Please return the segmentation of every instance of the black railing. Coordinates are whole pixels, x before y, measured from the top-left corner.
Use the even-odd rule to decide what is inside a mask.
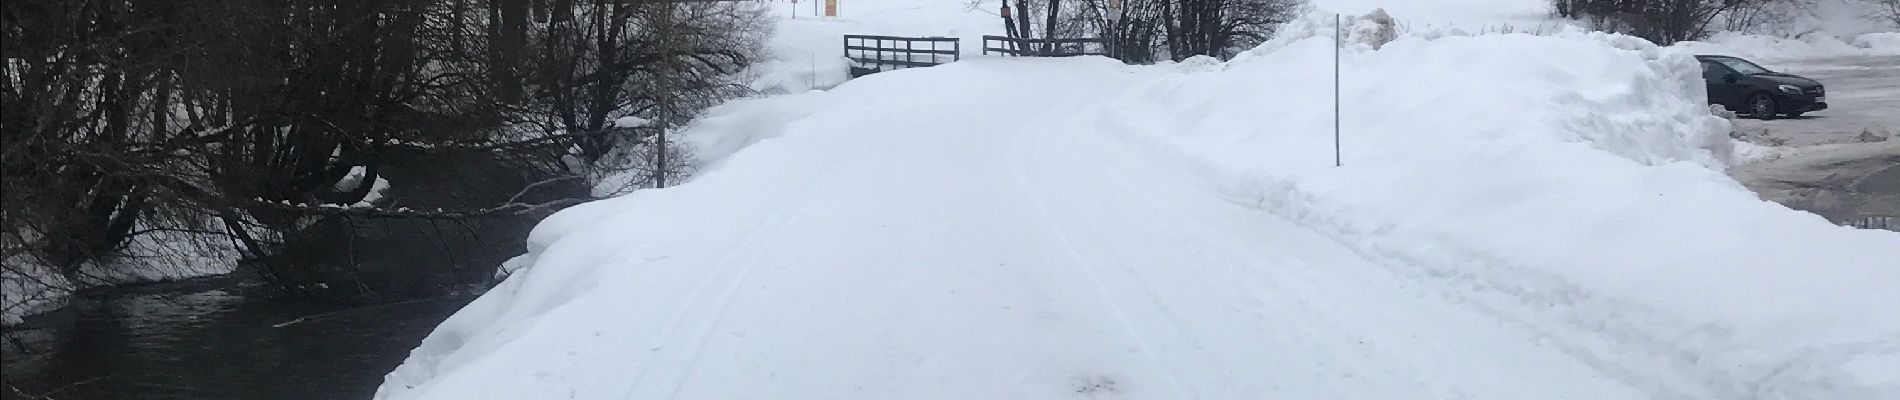
[[[986,35],[983,39],[983,54],[995,53],[1012,56],[1044,57],[1099,56],[1114,57],[1105,39],[1095,38],[1053,39],[1025,39]]]
[[[879,72],[907,68],[929,67],[960,60],[960,40],[956,38],[930,37],[906,37],[859,35],[844,35],[845,56],[851,61],[850,73],[853,78]]]
[[[1863,229],[1870,229],[1900,231],[1900,217],[1886,216],[1868,216],[1846,221],[1840,225]]]

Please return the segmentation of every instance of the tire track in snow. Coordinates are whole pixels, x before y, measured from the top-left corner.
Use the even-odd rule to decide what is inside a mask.
[[[844,163],[828,172],[822,185],[800,194],[797,201],[802,205],[772,232],[764,247],[769,250],[761,250],[739,268],[739,277],[735,277],[720,296],[712,311],[712,316],[699,331],[688,354],[682,358],[686,364],[686,369],[673,383],[673,389],[667,393],[667,398],[676,398],[699,364],[699,355],[707,346],[707,341],[711,341],[712,332],[718,332],[718,325],[726,316],[726,311],[731,308],[731,302],[745,283],[760,260],[765,260],[769,251],[785,234],[785,227],[797,224],[810,208],[803,205],[814,195],[836,187],[844,175],[844,171],[864,171],[860,168],[873,157],[864,157],[866,148],[870,148],[870,140],[860,140],[858,148],[851,153],[851,167],[845,170]]]
[[[1199,221],[1178,211],[1176,203],[1160,197],[1159,193],[1166,190],[1194,189],[1190,186],[1175,185],[1171,182],[1150,182],[1140,185],[1129,178],[1131,165],[1099,159],[1084,160],[1078,149],[1090,146],[1078,145],[1095,139],[1072,133],[1065,136],[1060,145],[1046,145],[1040,155],[1060,153],[1059,159],[1069,165],[1088,165],[1103,169],[1100,175],[1109,177],[1104,183],[1113,185],[1131,198],[1140,198],[1148,206],[1141,209],[1156,213],[1151,217],[1126,218],[1130,221],[1177,221],[1182,223],[1147,225],[1134,229],[1120,229],[1116,231],[1146,232],[1144,243],[1160,243],[1167,236],[1154,233],[1162,230],[1193,238],[1195,243],[1232,243],[1227,240],[1212,240],[1212,235],[1202,230],[1184,228],[1198,225]],[[1316,343],[1291,342],[1287,339],[1305,338],[1306,342],[1321,338],[1359,337],[1332,324],[1321,327],[1299,321],[1327,321],[1309,300],[1288,294],[1263,290],[1248,277],[1223,267],[1248,263],[1243,259],[1228,258],[1221,260],[1203,260],[1194,267],[1212,270],[1226,278],[1215,282],[1240,283],[1244,293],[1262,308],[1248,310],[1258,319],[1275,323],[1280,338],[1274,341],[1282,346],[1311,346]],[[1195,320],[1190,317],[1183,317],[1153,286],[1149,278],[1129,265],[1122,265],[1127,282],[1141,284],[1140,295],[1148,299],[1156,311],[1184,342],[1176,346],[1191,349],[1206,349],[1201,336],[1207,333],[1187,329]],[[1100,275],[1092,275],[1106,298],[1111,298]],[[1178,376],[1170,375],[1174,385],[1180,385]],[[1156,184],[1163,185],[1164,189],[1157,190]],[[1067,233],[1061,233],[1067,241]],[[1130,324],[1124,316],[1124,324]]]
[[[709,340],[737,292],[749,275],[751,270],[780,239],[786,226],[796,222],[810,207],[809,199],[835,185],[844,174],[865,161],[866,148],[870,147],[871,140],[859,140],[858,146],[852,151],[850,160],[833,164],[825,173],[751,231],[734,250],[727,253],[715,264],[719,272],[710,275],[697,286],[674,318],[670,319],[653,342],[647,346],[650,351],[657,352],[667,348],[666,344],[673,341],[682,323],[700,307],[701,301],[722,276],[736,274],[712,305],[713,311],[693,336],[690,347],[676,362],[687,364],[684,372],[672,382],[667,397],[674,398],[697,364],[698,354]],[[634,392],[639,390],[648,373],[661,367],[652,362],[645,362],[641,370],[633,377],[621,398],[632,399]],[[754,253],[753,257],[742,264],[733,265],[738,256],[749,251]]]
[[[1325,234],[1278,215],[1235,203],[1203,186],[1185,183],[1198,180],[1146,162],[1133,143],[1122,141],[1119,146],[1085,145],[1089,141],[1107,142],[1070,129],[1073,133],[1056,142],[1067,158],[1059,163],[1104,177],[1110,186],[1102,193],[1126,193],[1161,213],[1127,220],[1174,222],[1095,230],[1149,232],[1141,243],[1159,243],[1175,234],[1190,239],[1179,243],[1208,243],[1191,254],[1206,254],[1195,267],[1226,279],[1205,276],[1188,283],[1210,288],[1238,281],[1239,290],[1265,308],[1252,310],[1263,320],[1300,333],[1287,335],[1286,350],[1317,347],[1359,356],[1376,355],[1381,363],[1357,363],[1349,357],[1328,358],[1338,363],[1319,368],[1369,373],[1367,382],[1411,382],[1380,387],[1409,387],[1417,395],[1423,387],[1446,398],[1490,397],[1516,390],[1519,396],[1539,389],[1522,385],[1502,390],[1492,387],[1459,385],[1458,377],[1433,371],[1433,366],[1448,360],[1460,360],[1504,374],[1529,365],[1585,367],[1589,364],[1569,357],[1568,352],[1552,352],[1533,344],[1541,333],[1527,330],[1485,328],[1504,322],[1491,313],[1460,306],[1466,303],[1445,298],[1433,288],[1412,285],[1414,277],[1395,274],[1374,258]],[[1262,270],[1253,261],[1280,259],[1240,256],[1267,245],[1248,245],[1236,233],[1258,232],[1249,229],[1218,234],[1213,229],[1222,221],[1181,206],[1203,198],[1207,202],[1267,220],[1289,235],[1280,247],[1295,246],[1285,254],[1303,259],[1321,253],[1345,258],[1328,262],[1327,274],[1314,269]],[[1493,358],[1461,350],[1499,339],[1513,344],[1523,359]],[[1156,298],[1157,311],[1177,328],[1198,320],[1179,317],[1170,307],[1192,295],[1176,293],[1172,299]],[[1250,278],[1270,279],[1287,271],[1293,278],[1304,278],[1305,285],[1274,291],[1263,289]],[[1149,285],[1156,279],[1178,278],[1182,275],[1148,276],[1131,269],[1127,278],[1130,285]],[[1178,329],[1173,332],[1190,341],[1180,344],[1198,350],[1197,336],[1209,333],[1204,330]],[[1408,326],[1407,321],[1428,328],[1408,335],[1388,333],[1390,326]],[[1407,308],[1379,305],[1377,299],[1425,300]],[[1057,203],[1090,199],[1103,194],[1066,193],[1075,199],[1055,199]],[[1466,324],[1430,325],[1432,320],[1461,321]],[[1075,149],[1098,149],[1110,152],[1127,151],[1120,156]],[[1182,197],[1167,197],[1162,193],[1177,193]],[[1109,243],[1104,249],[1124,248]]]
[[[1206,194],[1234,205],[1261,211],[1339,246],[1395,278],[1433,285],[1432,295],[1514,327],[1595,370],[1649,396],[1664,398],[1742,398],[1746,377],[1707,367],[1696,354],[1716,344],[1683,341],[1699,334],[1721,334],[1690,329],[1685,337],[1662,337],[1652,332],[1653,327],[1684,325],[1638,306],[1597,296],[1557,276],[1514,265],[1483,252],[1436,237],[1419,235],[1444,248],[1425,253],[1398,244],[1399,239],[1417,241],[1417,237],[1400,236],[1419,232],[1395,232],[1389,223],[1327,219],[1331,215],[1359,215],[1349,207],[1330,203],[1298,187],[1298,182],[1287,176],[1242,177],[1181,150],[1179,146],[1125,122],[1106,111],[1096,125],[1130,144],[1129,148],[1169,165],[1195,182]],[[1487,274],[1475,274],[1453,267],[1461,263],[1485,269]],[[1559,310],[1561,315],[1551,315],[1540,308]]]
[[[1097,291],[1101,301],[1116,317],[1124,333],[1136,342],[1143,356],[1155,364],[1164,364],[1155,355],[1151,342],[1135,329],[1127,314],[1115,300],[1098,273],[1081,255],[1075,248],[1069,234],[1063,229],[1057,223],[1042,197],[1034,187],[1027,182],[1020,163],[1012,163],[1009,169],[1020,192],[1030,199],[1042,220],[1044,226],[1056,236],[1074,267],[1083,270]],[[1168,380],[1167,384],[1173,398],[1186,398],[1181,386],[1179,377],[1174,374],[1173,368],[1158,368]],[[1016,135],[1011,147],[1021,153],[1024,146],[1024,138],[1033,137],[1028,134]]]

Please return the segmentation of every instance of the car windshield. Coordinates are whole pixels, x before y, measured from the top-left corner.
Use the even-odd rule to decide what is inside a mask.
[[[1714,58],[1715,61],[1732,69],[1739,73],[1746,75],[1750,75],[1773,72],[1748,61],[1736,58]]]

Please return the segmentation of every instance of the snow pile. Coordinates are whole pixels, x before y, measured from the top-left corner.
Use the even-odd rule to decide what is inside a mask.
[[[1878,53],[1887,54],[1900,54],[1900,32],[1876,32],[1864,34],[1859,36],[1853,41],[1853,45],[1858,47],[1865,48]]]
[[[1777,23],[1756,27],[1757,33],[1791,36],[1814,34],[1823,34],[1846,38],[1852,38],[1858,35],[1877,32],[1893,32],[1900,29],[1900,25],[1880,15],[1882,6],[1875,4],[1884,0],[1810,0],[1805,2],[1794,2],[1779,5],[1779,10],[1771,10],[1771,13],[1779,13],[1788,17]]]
[[[1719,32],[1704,41],[1683,42],[1673,45],[1698,54],[1727,55],[1759,60],[1774,60],[1809,59],[1856,56],[1891,56],[1900,55],[1900,32],[1877,32],[1863,34],[1847,39],[1825,34],[1813,34],[1790,38],[1762,35],[1750,35],[1731,32]]]
[[[1537,24],[1550,20],[1550,2],[1546,0],[1473,0],[1439,1],[1349,0],[1307,0],[1317,10],[1352,15],[1367,15],[1376,10],[1381,9],[1398,18],[1407,30],[1420,31],[1448,29],[1454,27],[1473,29],[1482,26],[1505,24]]]
[[[628,115],[615,119],[612,127],[619,128],[633,128],[644,127],[650,125],[651,121],[640,117]]]
[[[1362,14],[1340,14],[1336,22],[1344,27],[1336,30],[1335,15],[1325,12],[1308,13],[1280,26],[1271,40],[1248,52],[1258,54],[1271,53],[1290,44],[1313,38],[1331,38],[1343,32],[1346,45],[1359,51],[1375,50],[1401,36],[1414,39],[1434,39],[1448,37],[1484,36],[1504,34],[1525,34],[1543,36],[1574,35],[1590,32],[1570,21],[1552,20],[1510,20],[1466,19],[1464,23],[1423,23],[1417,19],[1391,17],[1384,8],[1374,8]]]
[[[351,208],[369,208],[374,207],[374,203],[381,199],[390,186],[390,182],[380,175],[371,183],[371,187],[363,199],[347,206]],[[333,185],[332,189],[338,192],[346,192],[360,188],[363,178],[368,173],[364,166],[354,166],[346,175]]]
[[[1723,31],[1714,33],[1707,40],[1679,42],[1670,46],[1696,54],[1727,55],[1766,61],[1864,56],[1900,56],[1900,33],[1892,30],[1828,29],[1814,28],[1783,35],[1770,35]],[[1544,36],[1573,35],[1589,31],[1574,22],[1549,18],[1510,18],[1504,15],[1457,18],[1424,18],[1396,11],[1397,33],[1409,37],[1427,39],[1443,37],[1522,33]],[[1348,42],[1358,46],[1385,42],[1376,23],[1386,10],[1362,5],[1353,0],[1315,1],[1321,10],[1345,13],[1343,20]],[[1310,14],[1285,24],[1269,44],[1258,51],[1271,51],[1287,44],[1310,37],[1333,37],[1334,21],[1330,14]],[[1500,9],[1513,9],[1511,4],[1499,4]],[[1430,2],[1420,4],[1444,4]]]
[[[1626,37],[1595,34],[1553,38],[1518,35],[1398,40],[1381,51],[1351,53],[1345,62],[1344,168],[1332,168],[1331,110],[1310,105],[1329,100],[1329,79],[1330,39],[1312,39],[1230,65],[1226,71],[1161,80],[1123,96],[1103,114],[1100,124],[1197,171],[1221,194],[1332,236],[1398,272],[1450,288],[1460,298],[1548,335],[1549,342],[1594,362],[1603,372],[1650,390],[1653,397],[1874,399],[1900,392],[1900,383],[1889,379],[1900,358],[1900,318],[1883,318],[1900,299],[1900,236],[1836,228],[1820,218],[1759,200],[1719,171],[1732,157],[1725,123],[1704,109],[1698,67],[1683,49],[1660,48]]]

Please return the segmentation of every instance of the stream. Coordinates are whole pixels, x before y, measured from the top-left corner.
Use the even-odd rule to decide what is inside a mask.
[[[370,398],[382,380],[437,324],[472,299],[468,296],[442,297],[365,306],[282,298],[261,284],[233,276],[85,291],[74,297],[69,307],[8,329],[4,355],[5,388],[0,388],[0,399],[100,399],[202,399],[361,400]]]

